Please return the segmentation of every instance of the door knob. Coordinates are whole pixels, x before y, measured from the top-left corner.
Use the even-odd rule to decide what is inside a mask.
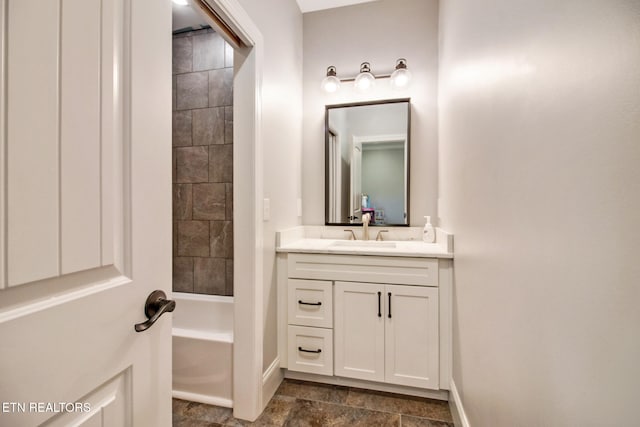
[[[148,297],[145,304],[145,313],[148,318],[145,322],[135,324],[135,332],[141,332],[146,330],[154,324],[163,313],[175,311],[174,310],[176,306],[176,301],[166,299],[166,294],[161,290],[154,290]]]

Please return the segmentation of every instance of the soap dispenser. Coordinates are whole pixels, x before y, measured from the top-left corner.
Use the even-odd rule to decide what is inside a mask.
[[[425,220],[426,218],[426,223],[424,227],[423,234],[423,241],[426,243],[434,243],[435,241],[435,232],[434,228],[431,223],[430,218],[432,217],[428,216],[424,216]]]

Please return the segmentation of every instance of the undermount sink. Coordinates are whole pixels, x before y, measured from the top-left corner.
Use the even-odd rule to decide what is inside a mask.
[[[371,241],[355,241],[337,241],[331,244],[330,247],[338,247],[367,248],[396,248],[396,242]]]

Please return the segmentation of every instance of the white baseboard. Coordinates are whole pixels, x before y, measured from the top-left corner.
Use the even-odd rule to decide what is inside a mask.
[[[285,378],[336,385],[352,387],[378,391],[409,395],[447,401],[449,398],[449,392],[445,390],[432,390],[375,382],[341,377],[320,375],[287,370],[283,373]]]
[[[451,378],[450,385],[450,397],[449,404],[453,418],[455,427],[470,427],[470,425],[462,404],[462,402],[454,381]]]
[[[276,356],[276,358],[267,369],[263,374],[262,401],[264,407],[268,403],[273,396],[277,390],[280,384],[284,380],[284,375],[280,366],[280,358]]]
[[[220,406],[222,407],[233,408],[233,400],[221,397],[211,396],[195,393],[172,390],[172,397],[183,400],[202,403],[210,405]]]

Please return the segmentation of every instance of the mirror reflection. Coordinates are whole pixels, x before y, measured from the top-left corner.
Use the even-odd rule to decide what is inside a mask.
[[[408,225],[409,199],[409,152],[410,106],[409,99],[398,99],[367,103],[332,105],[326,107],[325,127],[326,131],[325,168],[325,224],[361,224],[363,215],[369,213],[372,225]]]

